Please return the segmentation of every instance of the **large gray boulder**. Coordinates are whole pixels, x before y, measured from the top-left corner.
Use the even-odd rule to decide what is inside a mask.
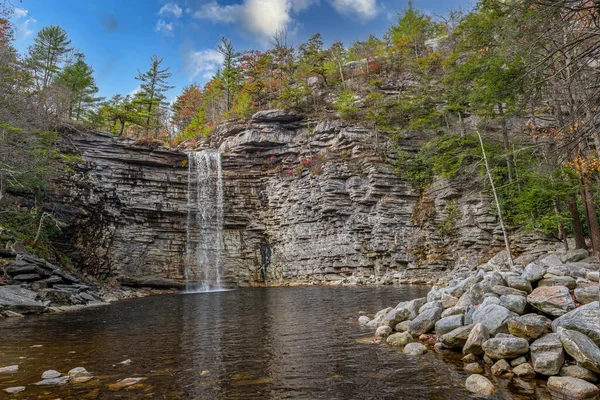
[[[570,290],[575,289],[576,285],[576,280],[569,276],[555,276],[551,277],[545,278],[538,282],[538,287],[543,287],[562,286],[566,287]]]
[[[463,348],[467,341],[470,333],[473,328],[473,325],[466,325],[468,326],[463,326],[445,334],[438,338],[439,342],[441,342],[445,347],[450,348]]]
[[[546,267],[535,263],[531,263],[525,267],[522,277],[533,283],[542,279],[546,273]]]
[[[484,305],[478,307],[473,314],[472,321],[474,324],[481,323],[485,325],[492,337],[499,333],[508,332],[507,323],[510,320],[519,316],[515,313],[502,306],[494,304],[489,304],[484,306]]]
[[[585,249],[572,249],[574,250],[569,250],[565,252],[566,253],[560,255],[560,258],[563,263],[567,263],[580,261],[588,257],[589,256],[589,252]]]
[[[593,340],[596,345],[600,346],[600,302],[596,301],[580,307],[554,320],[552,324],[552,329],[555,333],[559,327],[560,327],[581,332]]]
[[[504,295],[500,297],[500,305],[515,313],[520,315],[524,313],[527,306],[527,300],[524,296],[508,295]]]
[[[483,345],[490,337],[488,329],[481,323],[477,323],[479,324],[475,324],[471,330],[463,347],[463,354],[467,355],[468,354],[480,355],[483,354]]]
[[[520,276],[516,276],[510,275],[506,277],[506,281],[509,287],[529,293],[533,290],[530,281]]]
[[[528,340],[536,339],[542,336],[549,331],[549,326],[550,320],[544,316],[536,314],[527,314],[513,319],[508,322],[508,327],[509,333],[515,336],[527,339]]]
[[[33,291],[14,285],[9,286],[0,286],[0,311],[4,311],[7,310],[22,314],[33,313],[41,313],[47,311],[47,305],[37,299],[37,293]]]
[[[600,294],[600,288],[597,286],[587,286],[589,287],[577,288],[574,290],[574,294],[577,301],[582,304],[588,304],[599,300]]]
[[[585,368],[578,365],[570,365],[566,366],[563,366],[559,372],[561,376],[568,376],[585,380],[591,383],[598,383],[598,376],[591,371]]]
[[[560,369],[563,365],[565,360],[564,355],[563,346],[557,334],[551,333],[537,340],[530,345],[531,357],[533,364],[534,371],[543,375],[551,376],[559,373]]]
[[[578,365],[579,365],[596,373],[600,373],[600,348],[589,338],[585,335],[579,332],[559,327],[557,332],[560,339],[566,352],[577,361]]]
[[[426,309],[423,311],[414,319],[409,323],[408,332],[415,337],[428,332],[434,327],[436,322],[440,319],[443,309],[440,301],[440,304]]]
[[[482,347],[486,356],[495,360],[516,358],[517,357],[528,353],[529,349],[529,342],[523,338],[511,337],[507,335],[509,337],[498,337],[490,339],[484,343]]]
[[[411,342],[413,343],[408,343],[404,348],[403,353],[413,356],[424,354],[427,352],[427,348],[423,344],[416,342]]]
[[[377,312],[372,320],[369,321],[366,325],[370,327],[376,327],[381,326],[386,315],[393,309],[392,307],[388,307]]]
[[[437,336],[439,337],[459,327],[463,326],[463,322],[464,316],[462,315],[456,315],[442,318],[436,322],[434,330]]]
[[[599,391],[597,387],[594,385],[581,379],[569,377],[559,377],[553,376],[548,379],[547,386],[550,390],[569,397],[579,399],[595,399],[598,395]]]
[[[565,314],[575,308],[574,302],[570,295],[568,288],[563,286],[547,286],[536,288],[527,298],[528,303],[544,313],[554,316],[560,316]]]

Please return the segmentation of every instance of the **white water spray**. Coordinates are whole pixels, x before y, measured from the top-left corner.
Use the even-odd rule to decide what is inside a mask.
[[[221,268],[221,254],[223,246],[223,185],[220,153],[213,150],[188,153],[188,212],[186,228],[186,255],[185,274],[187,291],[205,291],[220,290]]]

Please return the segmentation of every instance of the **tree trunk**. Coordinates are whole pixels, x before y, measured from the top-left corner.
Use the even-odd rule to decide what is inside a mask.
[[[593,193],[592,182],[590,178],[584,178],[584,185],[583,190],[585,194],[585,206],[587,210],[588,218],[588,229],[590,236],[592,244],[592,249],[596,254],[600,254],[600,227],[598,221],[598,216],[596,208],[593,197]]]
[[[572,220],[572,224],[575,241],[577,249],[584,249],[587,247],[586,245],[583,227],[577,204],[575,197],[574,197],[569,200],[568,205],[569,210]]]
[[[498,214],[500,226],[503,233],[504,240],[507,253],[509,261],[509,265],[512,267],[514,266],[511,252],[510,248],[510,244],[507,232],[505,227],[502,213],[496,189],[494,184],[489,165],[483,142],[480,132],[477,130],[477,134],[481,147],[482,154],[484,159],[484,163],[486,168],[486,172],[491,185],[492,191],[496,205]]]
[[[509,182],[512,183],[513,179],[512,178],[512,160],[510,142],[509,140],[507,124],[502,105],[498,104],[499,113],[501,117],[502,121],[502,135],[503,145],[505,153],[505,157],[507,168],[507,173]]]
[[[569,251],[568,238],[565,226],[564,221],[561,216],[562,213],[560,200],[558,198],[554,200],[555,209],[555,213],[559,220],[558,225],[558,235],[564,243],[565,247],[565,250]]]

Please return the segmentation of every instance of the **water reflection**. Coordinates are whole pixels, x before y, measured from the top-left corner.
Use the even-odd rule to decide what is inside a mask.
[[[10,397],[17,399],[49,398],[132,399],[144,398],[171,399],[424,399],[463,399],[469,396],[462,387],[466,375],[459,367],[446,364],[433,353],[420,357],[408,357],[385,346],[360,344],[356,340],[373,334],[370,329],[359,327],[355,321],[358,309],[372,312],[403,300],[423,296],[428,290],[422,287],[380,288],[301,287],[295,288],[247,289],[224,292],[161,296],[123,302],[93,310],[1,321],[0,364],[20,364],[20,370],[14,374],[0,374],[0,389],[21,385],[27,386],[26,392]],[[87,383],[53,388],[41,388],[29,385],[39,380],[43,370],[56,369],[64,373],[76,366],[84,366],[96,377]],[[129,390],[109,391],[107,385],[127,377],[144,377],[149,378]],[[128,358],[132,362],[127,365],[119,364]]]

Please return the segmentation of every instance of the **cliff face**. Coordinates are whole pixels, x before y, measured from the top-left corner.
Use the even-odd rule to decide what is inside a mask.
[[[224,247],[222,254],[224,280],[230,285],[340,280],[389,282],[404,279],[435,279],[445,270],[456,265],[476,265],[502,246],[501,233],[491,213],[492,200],[471,183],[437,183],[425,193],[416,193],[394,172],[393,160],[385,159],[385,149],[391,145],[387,138],[361,126],[344,123],[336,119],[306,120],[294,114],[274,110],[258,113],[250,123],[226,122],[217,129],[210,145],[221,150],[224,188]],[[184,279],[187,203],[187,156],[182,152],[152,149],[116,140],[105,134],[88,133],[71,138],[71,147],[84,156],[84,166],[76,175],[62,183],[58,198],[64,215],[70,217],[72,254],[86,272],[101,277],[116,277],[123,282],[160,285],[180,284]],[[415,151],[420,144],[420,137],[404,139],[402,146],[405,151]]]

